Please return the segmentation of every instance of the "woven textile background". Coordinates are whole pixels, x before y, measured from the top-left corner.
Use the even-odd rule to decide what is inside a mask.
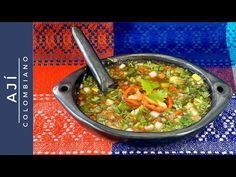
[[[136,23],[88,22],[84,23],[80,22],[61,23],[57,22],[49,23],[40,23],[34,23],[34,153],[37,154],[236,154],[236,133],[235,126],[236,106],[235,95],[231,100],[230,104],[225,110],[214,122],[209,125],[200,133],[190,139],[169,144],[160,145],[156,142],[149,143],[145,142],[122,142],[103,136],[74,120],[58,102],[53,95],[51,91],[54,85],[64,78],[68,74],[85,64],[83,57],[75,43],[71,34],[71,27],[76,26],[81,28],[93,46],[96,52],[101,59],[111,56],[122,54],[151,52],[171,55],[185,59],[210,71],[230,84],[233,90],[236,91],[235,82],[236,46],[236,23],[160,23],[134,22]]]

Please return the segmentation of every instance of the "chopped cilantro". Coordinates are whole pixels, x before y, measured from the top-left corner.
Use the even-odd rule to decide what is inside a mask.
[[[184,126],[188,126],[194,123],[194,122],[190,117],[186,116],[182,116],[180,120],[180,124],[181,122]]]
[[[94,102],[98,101],[99,99],[99,97],[98,96],[94,96],[91,100]]]
[[[112,105],[112,108],[115,112],[120,113],[120,111],[118,107],[116,106],[118,105]]]
[[[120,111],[124,111],[129,109],[130,108],[125,102],[121,102],[118,106],[118,108]]]
[[[149,94],[153,91],[153,89],[160,87],[158,86],[160,85],[156,82],[151,81],[149,80],[141,79],[141,85],[144,90]]]
[[[204,93],[203,91],[201,95],[204,97],[202,98],[206,98],[210,96],[210,95],[206,90]]]
[[[107,58],[108,61],[113,62],[114,62],[114,59],[111,58]]]
[[[169,91],[162,89],[160,90],[159,90],[154,93],[148,95],[148,97],[152,100],[156,102],[158,101],[162,101],[163,102],[167,95],[167,92]]]

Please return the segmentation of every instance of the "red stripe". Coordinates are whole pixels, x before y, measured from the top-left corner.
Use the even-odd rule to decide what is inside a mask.
[[[78,27],[83,30],[83,31],[93,47],[100,58],[105,58],[113,55],[113,50],[114,46],[113,41],[114,34],[113,33],[113,22],[72,22],[68,23],[58,22],[53,23],[45,22],[34,22],[34,55],[35,64],[42,63],[47,63],[54,64],[59,63],[55,60],[65,60],[66,64],[69,64],[69,61],[72,65],[74,60],[78,60],[78,62],[83,61],[83,57],[74,40],[71,31],[72,26]]]

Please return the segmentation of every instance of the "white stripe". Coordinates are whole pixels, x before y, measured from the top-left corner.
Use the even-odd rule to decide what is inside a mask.
[[[18,123],[20,123],[20,58],[18,58]]]

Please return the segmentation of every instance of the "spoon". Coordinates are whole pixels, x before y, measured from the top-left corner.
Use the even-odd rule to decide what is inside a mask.
[[[107,92],[108,88],[113,88],[115,87],[115,83],[103,65],[90,44],[86,38],[83,32],[79,29],[75,27],[72,27],[72,33],[74,38],[84,57],[86,61],[88,66],[92,73],[97,83],[99,88],[103,93]]]

